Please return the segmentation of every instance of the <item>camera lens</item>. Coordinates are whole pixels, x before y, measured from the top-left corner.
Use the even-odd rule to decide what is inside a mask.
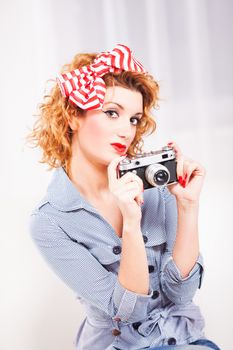
[[[169,178],[169,174],[166,172],[168,171],[160,170],[159,171],[155,173],[154,177],[154,181],[155,181],[157,185],[163,185],[168,182]]]
[[[170,176],[169,170],[164,166],[158,163],[154,164],[152,164],[147,167],[145,173],[146,180],[153,186],[163,186],[167,184],[169,182]]]

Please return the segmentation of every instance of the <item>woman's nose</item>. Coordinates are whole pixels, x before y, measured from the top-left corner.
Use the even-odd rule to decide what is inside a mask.
[[[130,138],[132,134],[133,130],[132,128],[132,124],[131,124],[129,119],[128,118],[124,120],[121,120],[118,126],[118,136],[120,136],[122,138]]]

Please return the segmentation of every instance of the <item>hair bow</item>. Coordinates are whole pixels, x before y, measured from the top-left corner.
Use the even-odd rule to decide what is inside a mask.
[[[131,51],[126,45],[118,44],[111,52],[102,52],[97,55],[94,61],[91,65],[85,66],[66,73],[60,74],[57,79],[60,89],[64,97],[68,97],[74,104],[84,110],[100,109],[102,107],[106,90],[106,86],[102,76],[108,73],[116,73],[123,70],[126,71],[132,71],[145,73],[146,72],[141,63],[134,58]]]

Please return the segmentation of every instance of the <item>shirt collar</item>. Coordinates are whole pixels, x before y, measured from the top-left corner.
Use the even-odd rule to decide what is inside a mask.
[[[49,202],[51,206],[60,211],[65,212],[69,212],[74,211],[80,209],[84,209],[88,211],[99,215],[97,211],[88,201],[84,199],[71,181],[63,168],[59,167],[54,170],[51,180],[47,189],[47,194],[42,203]],[[155,235],[155,230],[154,226],[151,222],[151,220],[146,220],[143,225],[143,230],[149,239],[146,245],[149,246],[161,244],[166,241],[166,234],[163,229],[159,230]],[[154,203],[155,194],[153,189],[145,192],[145,199],[148,204],[143,210],[148,209],[148,205],[153,207]],[[149,222],[151,224],[147,227]]]
[[[72,182],[69,178],[63,167],[60,167],[55,169],[51,180],[47,189],[47,198],[50,204],[57,209],[61,211],[71,211],[83,208],[93,211],[96,211],[88,203],[80,194]]]

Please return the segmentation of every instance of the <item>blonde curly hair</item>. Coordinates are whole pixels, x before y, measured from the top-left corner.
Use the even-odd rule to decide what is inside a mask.
[[[34,147],[40,147],[43,153],[40,163],[47,163],[49,166],[48,170],[62,166],[69,176],[70,172],[70,164],[72,153],[72,131],[69,125],[69,121],[72,116],[78,117],[86,112],[71,103],[67,98],[63,97],[58,85],[54,80],[55,84],[51,89],[49,93],[44,96],[43,101],[39,106],[39,113],[35,115],[37,118],[29,134],[26,138],[27,143]],[[141,120],[137,127],[135,138],[129,148],[127,153],[130,157],[142,151],[143,143],[143,136],[151,133],[156,129],[156,124],[151,114],[151,109],[158,106],[158,97],[159,85],[151,75],[137,72],[122,71],[119,73],[108,73],[102,77],[107,87],[118,86],[130,89],[141,93],[143,98],[143,115]],[[64,73],[93,63],[97,53],[84,53],[82,54],[77,54],[73,59],[71,63],[63,66],[61,72]]]

